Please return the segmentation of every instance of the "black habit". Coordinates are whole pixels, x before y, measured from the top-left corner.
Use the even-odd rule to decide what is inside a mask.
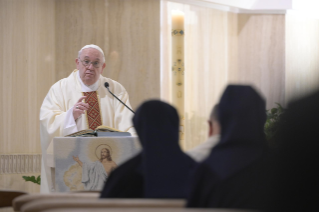
[[[268,179],[268,154],[266,141],[263,129],[266,119],[265,102],[255,90],[249,86],[240,86],[230,85],[226,89],[221,98],[219,105],[218,118],[221,128],[221,140],[212,150],[208,158],[200,164],[195,172],[187,205],[188,207],[215,208],[261,209],[264,209],[268,199],[268,189],[270,182]]]
[[[140,140],[143,150],[139,154],[123,164],[113,171],[107,181],[101,194],[101,198],[186,198],[187,186],[187,182],[189,182],[189,175],[197,163],[181,151],[179,144],[179,117],[176,110],[171,106],[161,101],[153,100],[144,103],[139,107],[133,119],[133,123]]]

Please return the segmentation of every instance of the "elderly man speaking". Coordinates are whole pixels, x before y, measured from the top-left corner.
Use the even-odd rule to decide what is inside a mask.
[[[110,89],[119,99],[130,107],[129,98],[128,94],[124,87],[119,83],[111,79],[104,77],[101,75],[106,65],[104,54],[101,48],[93,44],[84,46],[79,52],[75,61],[77,68],[66,78],[62,79],[53,85],[50,89],[42,104],[40,112],[40,130],[42,154],[41,177],[41,193],[47,193],[52,190],[51,175],[50,169],[47,165],[47,151],[52,152],[52,139],[55,137],[61,137],[85,129],[94,129],[102,124],[123,131],[134,132],[131,122],[133,114],[129,110],[110,94],[104,86],[104,82],[108,82]]]

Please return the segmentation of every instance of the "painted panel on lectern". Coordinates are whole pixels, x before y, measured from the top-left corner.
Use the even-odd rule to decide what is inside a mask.
[[[68,141],[64,140],[56,140],[54,144],[55,176],[55,191],[60,192],[87,190],[102,190],[104,185],[110,174],[117,166],[130,158],[139,151],[138,147],[131,136],[131,138],[122,139],[117,138],[97,139],[93,139],[89,140],[81,138],[76,138]]]

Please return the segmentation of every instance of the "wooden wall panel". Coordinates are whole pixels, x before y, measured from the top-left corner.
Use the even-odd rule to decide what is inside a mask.
[[[105,75],[123,84],[129,92],[131,105],[134,109],[145,100],[152,98],[160,98],[160,1],[148,0],[136,0],[132,1],[120,0],[111,0],[107,9],[109,27],[106,29],[109,35],[108,41],[107,60],[107,66]]]
[[[0,188],[3,189],[9,189],[14,190],[25,191],[29,193],[39,193],[40,189],[40,186],[37,184],[30,182],[25,182],[22,176],[26,176],[35,175],[37,176],[41,174],[39,173],[33,173],[29,174],[14,174],[4,175],[0,175]]]
[[[229,83],[237,83],[236,79],[238,75],[239,70],[238,61],[238,33],[238,19],[239,15],[234,13],[228,13],[228,34],[227,40],[228,38],[227,47],[227,62],[228,66],[227,79]]]
[[[0,154],[21,153],[41,153],[39,134],[39,110],[43,100],[50,86],[55,80],[54,29],[54,2],[49,0],[42,1],[38,0],[21,1],[17,0],[10,1],[0,0],[0,28],[3,29],[0,34],[0,43],[1,83],[0,89],[1,97],[0,109],[2,112],[0,123]]]
[[[276,102],[280,103],[284,105],[285,101],[285,15],[272,15],[238,14],[237,31],[237,50],[237,63],[238,65],[237,70],[233,69],[229,69],[228,77],[229,83],[251,84],[252,85],[263,94],[267,102],[267,108],[271,108],[274,107]]]
[[[108,3],[104,0],[55,0],[55,15],[56,19],[55,24],[55,29],[56,38],[55,36],[56,52],[56,81],[57,81],[70,75],[72,71],[76,68],[75,60],[78,55],[78,51],[84,46],[88,44],[95,44],[99,46],[103,49],[107,48],[107,40],[108,36],[105,32],[106,24],[106,11]]]
[[[131,105],[135,109],[143,101],[150,98],[159,98],[160,94],[160,43],[159,39],[160,21],[160,1],[146,0],[136,0],[132,1],[120,0],[71,0],[67,1],[61,0],[56,0],[56,44],[57,72],[57,80],[68,76],[75,67],[75,59],[79,50],[86,44],[95,44],[100,46],[104,51],[106,58],[106,66],[103,75],[119,82],[129,91]]]
[[[1,63],[0,76],[1,84],[0,89],[1,99],[0,108],[1,112],[0,129],[0,154],[41,154],[39,124],[39,110],[43,100],[51,84],[55,81],[55,77],[54,14],[54,1],[50,0],[30,0],[26,1],[14,0],[0,0],[0,28],[2,29],[0,35],[0,65]],[[29,192],[39,192],[39,186],[32,183],[25,183],[21,176],[30,174],[3,174],[0,178],[0,188],[5,189],[12,189],[23,190]],[[41,173],[30,173],[33,175],[38,175]]]
[[[292,99],[297,98],[319,88],[319,20],[307,17],[301,16],[297,14],[288,14],[286,17],[286,83],[286,102],[288,102]]]

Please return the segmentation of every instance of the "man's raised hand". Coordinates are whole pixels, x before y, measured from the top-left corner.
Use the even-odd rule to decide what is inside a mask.
[[[73,107],[73,112],[74,120],[75,120],[81,115],[85,113],[85,111],[89,109],[89,104],[87,103],[82,102],[82,100],[86,98],[86,96],[82,96],[84,97],[81,97],[78,101]]]

